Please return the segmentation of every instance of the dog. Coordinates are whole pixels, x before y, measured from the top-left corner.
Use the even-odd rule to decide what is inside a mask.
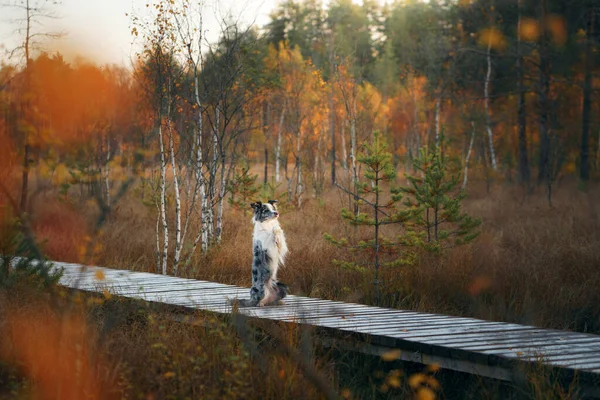
[[[284,264],[288,249],[284,233],[280,226],[276,200],[269,200],[266,204],[259,201],[250,204],[254,212],[252,220],[254,225],[253,242],[252,287],[250,291],[250,301],[240,301],[240,306],[257,306],[262,307],[269,304],[278,303],[288,295],[288,287],[277,280],[278,268]]]

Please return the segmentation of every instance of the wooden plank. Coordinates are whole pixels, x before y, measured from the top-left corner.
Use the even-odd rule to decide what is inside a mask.
[[[131,287],[125,287],[113,286],[111,292],[122,296],[126,296],[130,294],[135,294],[143,291],[145,293],[163,293],[167,292],[172,293],[177,292],[181,292],[194,289],[211,288],[211,286],[204,284],[187,284],[174,284],[155,286],[138,286],[137,288]],[[234,287],[226,287],[222,287],[223,290],[227,289],[236,288]]]
[[[582,343],[600,343],[600,340],[593,338],[582,337],[584,338],[575,338],[570,340],[568,339],[558,338],[553,340],[552,338],[540,339],[536,341],[525,341],[521,340],[517,341],[512,341],[482,345],[480,344],[474,345],[460,346],[461,349],[476,351],[503,349],[525,348],[529,349],[542,348],[554,344],[564,343],[565,345],[576,346]]]
[[[417,321],[438,321],[440,320],[449,321],[453,319],[446,316],[436,316],[428,317],[416,312],[390,313],[386,310],[375,310],[367,309],[363,314],[355,318],[354,316],[348,317],[348,320],[352,319],[361,320],[363,315],[371,315],[374,317],[370,319],[373,322],[377,320],[395,321],[399,323],[402,322],[411,323]],[[314,322],[324,323],[328,321],[323,318],[315,318]],[[314,321],[307,319],[307,324]],[[462,320],[466,323],[467,319]]]
[[[511,369],[498,366],[492,366],[485,364],[481,364],[465,360],[453,359],[436,355],[428,354],[417,351],[399,351],[396,359],[428,365],[437,365],[442,368],[507,381],[513,380],[513,373]],[[374,355],[380,357],[385,354],[389,354],[397,349],[391,347],[381,346],[371,344],[345,340],[324,338],[315,339],[320,343],[345,350],[349,350]]]
[[[78,288],[95,285],[95,284],[112,285],[141,285],[155,283],[183,283],[186,281],[176,278],[166,281],[161,281],[157,282],[156,278],[131,279],[128,277],[121,277],[117,280],[111,278],[99,279],[95,275],[85,276],[85,277],[69,279],[62,279],[58,282],[62,285],[74,288]]]
[[[534,339],[539,339],[545,337],[553,338],[556,337],[564,337],[566,332],[559,333],[551,332],[550,333],[540,328],[540,329],[522,332],[520,331],[516,331],[489,333],[484,336],[477,336],[453,337],[429,337],[424,339],[429,343],[444,346],[460,346],[466,344],[475,344],[493,343],[497,341],[516,341]]]
[[[586,352],[588,353],[572,354],[568,354],[554,355],[548,356],[549,359],[554,360],[563,360],[565,361],[583,359],[595,359],[600,360],[600,352]]]
[[[246,291],[241,289],[228,289],[227,291],[223,291],[225,290],[215,292],[211,291],[200,291],[186,292],[179,294],[173,295],[162,293],[145,293],[146,298],[153,299],[160,299],[164,298],[175,299],[184,298],[193,301],[197,302],[199,304],[205,303],[209,303],[215,301],[226,301],[226,296],[235,296],[240,294]]]
[[[331,321],[337,321],[354,322],[359,325],[361,321],[368,323],[370,321],[374,323],[383,319],[390,321],[398,320],[400,314],[391,318],[386,311],[359,309],[358,311],[334,314],[335,315],[317,315],[313,313],[313,310],[307,310],[307,316],[299,322],[310,324],[316,324],[320,325],[325,324]],[[418,317],[418,314],[406,312],[404,319],[413,321],[413,318]]]
[[[600,361],[596,360],[596,361],[587,362],[587,361],[580,362],[576,362],[568,361],[570,362],[556,361],[550,361],[546,363],[560,367],[573,369],[580,370],[592,370],[600,368]]]
[[[379,308],[355,303],[348,303],[289,295],[282,306],[240,308],[237,312],[251,317],[302,323],[349,333],[358,333],[382,341],[421,350],[417,352],[402,351],[403,357],[423,363],[436,359],[442,360],[450,369],[462,370],[492,367],[472,363],[471,354],[478,360],[486,361],[491,356],[519,361],[517,353],[533,360],[542,354],[542,361],[547,364],[568,368],[600,372],[600,337],[555,330],[546,330],[530,326],[403,310]],[[249,298],[249,289],[235,286],[135,271],[115,270],[98,267],[82,268],[78,264],[54,263],[54,269],[62,268],[64,272],[60,284],[90,291],[111,290],[115,295],[221,313],[229,313],[233,310],[229,301]],[[444,358],[442,354],[462,355],[460,359]],[[509,369],[502,373],[506,379],[511,379]],[[101,271],[105,278],[98,281],[96,274]],[[498,374],[491,370],[480,374]]]
[[[500,324],[474,328],[464,327],[465,328],[458,327],[454,328],[434,329],[426,328],[422,330],[418,329],[406,330],[405,333],[403,329],[393,328],[389,330],[380,330],[373,332],[372,330],[361,328],[356,329],[362,333],[368,333],[387,336],[399,339],[418,339],[420,340],[427,337],[443,337],[469,335],[475,335],[480,336],[489,332],[506,331],[520,331],[533,330],[536,328],[516,325],[512,326],[499,323]]]
[[[600,352],[600,343],[579,343],[581,344],[549,345],[535,348],[521,347],[516,346],[510,349],[502,348],[504,349],[478,350],[477,352],[502,356],[507,356],[511,357],[518,356],[540,356],[544,355],[548,356],[560,354],[577,354],[586,352]]]
[[[465,328],[482,327],[490,326],[493,323],[483,323],[475,321],[465,321],[459,325],[455,322],[450,322],[444,319],[425,319],[409,320],[409,322],[403,322],[396,319],[390,320],[380,320],[373,317],[370,322],[367,315],[358,320],[363,322],[358,324],[357,320],[351,319],[333,319],[313,321],[312,323],[322,326],[326,326],[330,328],[361,329],[368,329],[370,333],[378,334],[383,331],[391,328],[409,332],[409,330],[420,330],[447,329],[459,327]]]
[[[479,320],[465,318],[458,320],[450,318],[437,318],[439,317],[424,318],[418,315],[403,318],[395,317],[391,318],[384,315],[374,315],[370,318],[368,313],[357,317],[345,318],[342,322],[345,324],[351,324],[356,327],[369,327],[375,329],[387,329],[391,328],[408,329],[424,329],[429,326],[442,327],[448,327],[492,324],[489,322],[483,322]],[[319,320],[319,323],[325,323],[330,322],[327,320]]]

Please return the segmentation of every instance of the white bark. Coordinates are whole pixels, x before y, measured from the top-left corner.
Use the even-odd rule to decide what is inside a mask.
[[[213,155],[212,164],[210,170],[209,186],[207,189],[207,193],[203,198],[202,239],[202,251],[206,252],[211,242],[214,238],[214,204],[216,196],[216,176],[218,167],[219,145],[219,139],[218,132],[220,120],[220,114],[219,103],[215,107],[215,116],[213,128]]]
[[[204,239],[205,225],[205,216],[207,201],[206,183],[204,177],[203,171],[204,165],[202,149],[203,108],[199,93],[199,87],[198,66],[194,61],[194,94],[197,110],[197,124],[195,132],[194,144],[195,156],[195,162],[194,173],[196,181],[192,201],[192,209],[199,196],[201,204],[201,209],[200,213],[201,217],[200,227],[193,241],[192,248],[187,257],[184,265],[189,265],[201,238]],[[202,249],[208,248],[208,241],[206,241],[206,248],[203,240]],[[192,61],[193,57],[189,53],[189,57]]]
[[[356,161],[357,144],[356,129],[356,119],[357,111],[356,100],[356,96],[354,96],[353,103],[353,112],[350,129],[351,141],[351,160],[353,179],[354,185],[356,186],[358,179],[358,173]]]
[[[165,150],[163,141],[162,124],[162,116],[159,112],[159,122],[158,137],[159,141],[160,163],[161,170],[160,177],[160,213],[163,231],[163,241],[162,258],[160,266],[163,275],[167,275],[168,248],[169,242],[169,236],[166,209],[166,165]]]
[[[156,229],[156,252],[155,256],[157,269],[157,273],[161,273],[162,272],[161,263],[161,258],[160,235],[160,225],[161,215],[160,210],[159,203],[160,202],[156,201],[157,210]]]
[[[275,170],[275,179],[278,184],[280,181],[280,164],[281,152],[282,134],[287,104],[287,99],[285,99],[281,112],[277,134],[277,142],[275,152],[275,163],[276,161]]]
[[[223,216],[224,200],[226,192],[225,165],[225,160],[223,156],[223,158],[221,166],[220,181],[218,201],[216,227],[215,236],[216,244],[221,242],[223,226]]]
[[[490,157],[493,170],[495,171],[497,170],[497,166],[495,153],[493,141],[493,135],[491,127],[491,118],[489,104],[489,86],[491,78],[491,72],[492,68],[491,59],[491,44],[492,46],[491,37],[491,33],[489,36],[487,51],[487,70],[485,82],[484,87],[484,101],[486,117],[486,129],[488,134],[490,153]]]
[[[348,157],[347,150],[346,142],[345,129],[345,124],[342,124],[341,134],[342,156],[342,167],[344,171],[348,171],[348,165],[347,161]]]
[[[470,141],[467,153],[465,160],[464,174],[462,187],[463,191],[466,187],[468,179],[468,169],[469,161],[471,154],[474,141],[475,133],[475,125],[474,121],[471,121],[472,130],[471,135]]]
[[[167,130],[169,139],[169,146],[171,165],[173,176],[173,186],[175,198],[175,246],[174,251],[173,272],[177,277],[181,253],[183,246],[181,238],[181,201],[179,187],[179,178],[177,172],[173,135],[171,123],[170,119],[168,117],[167,122],[168,126]]]

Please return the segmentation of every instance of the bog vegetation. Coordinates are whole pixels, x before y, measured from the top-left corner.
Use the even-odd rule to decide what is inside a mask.
[[[103,296],[91,297],[62,291],[42,266],[23,262],[15,270],[7,267],[11,254],[154,272],[248,286],[251,266],[249,201],[277,197],[291,253],[281,277],[296,294],[600,334],[600,201],[600,126],[597,81],[600,31],[597,1],[520,0],[398,1],[383,5],[374,1],[281,1],[266,26],[240,26],[225,18],[218,42],[206,44],[202,22],[211,16],[204,4],[187,0],[150,2],[146,15],[128,15],[132,36],[141,45],[130,67],[99,65],[80,59],[69,63],[60,54],[41,50],[41,38],[55,35],[44,30],[44,16],[53,16],[52,2],[33,0],[17,4],[24,20],[23,44],[0,64],[0,251],[3,255],[0,304],[1,317],[0,374],[1,397],[80,398],[82,392],[98,398],[288,398],[341,396],[363,398],[425,397],[455,393],[432,378],[434,367],[411,376],[396,366],[384,366],[375,374],[345,365],[365,365],[347,355],[317,350],[308,364],[295,352],[311,334],[296,327],[250,326],[234,318],[225,320],[202,314],[184,316],[185,324],[174,321],[172,312]],[[518,391],[498,394],[503,398],[528,390],[534,396],[574,394],[537,375]],[[465,383],[457,394],[490,395],[490,385]],[[65,378],[78,375],[78,385]]]

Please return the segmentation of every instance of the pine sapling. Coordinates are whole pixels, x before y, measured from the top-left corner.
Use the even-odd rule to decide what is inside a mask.
[[[407,225],[406,244],[423,248],[431,252],[439,252],[445,249],[468,243],[475,239],[479,234],[478,228],[481,224],[481,219],[472,217],[465,213],[461,212],[461,202],[466,196],[464,190],[457,189],[459,182],[459,177],[449,173],[447,159],[442,150],[442,145],[437,145],[430,149],[424,148],[420,150],[419,157],[414,160],[414,166],[416,173],[412,175],[406,175],[408,186],[395,190],[396,194],[403,194],[407,195],[403,204],[411,211]]]
[[[236,209],[243,210],[245,216],[247,212],[247,205],[251,199],[255,198],[255,196],[260,190],[256,183],[258,177],[257,173],[253,175],[249,173],[249,166],[244,165],[238,169],[238,171],[231,181],[228,189],[232,195],[228,200],[229,204]]]
[[[343,191],[356,197],[360,206],[367,209],[368,211],[357,213],[346,208],[342,209],[341,217],[353,226],[368,226],[374,228],[368,238],[352,243],[346,238],[337,239],[328,233],[324,235],[325,239],[339,247],[346,248],[352,251],[362,251],[373,255],[374,283],[375,299],[378,303],[380,288],[379,271],[381,266],[392,266],[410,262],[410,257],[398,258],[398,245],[404,244],[381,235],[381,229],[384,225],[397,224],[404,222],[409,216],[410,212],[398,211],[397,206],[402,197],[400,193],[385,196],[384,185],[389,183],[395,179],[396,175],[392,160],[392,155],[387,150],[387,146],[384,139],[379,133],[375,133],[372,141],[364,146],[361,154],[357,157],[357,161],[364,167],[364,183],[356,182],[357,191],[347,189],[336,184]],[[354,262],[341,262],[334,259],[335,263],[345,268],[351,268],[366,272],[367,268]],[[394,254],[391,261],[383,262],[383,256]]]

